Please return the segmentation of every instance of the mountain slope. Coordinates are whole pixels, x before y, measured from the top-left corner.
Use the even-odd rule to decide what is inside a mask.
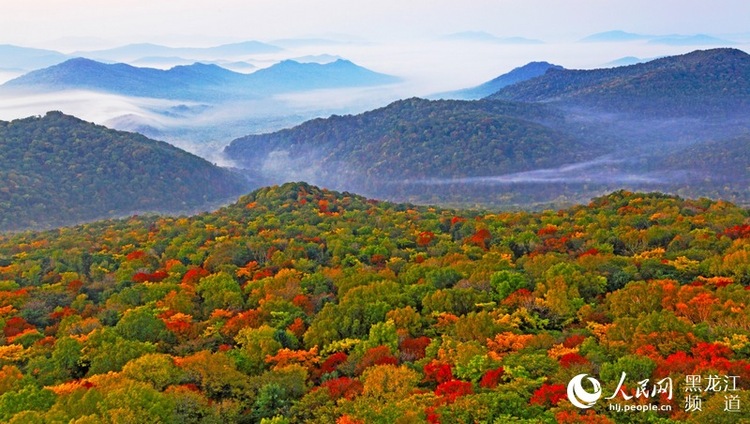
[[[640,64],[607,69],[583,70],[553,70],[538,78],[506,87],[489,97],[490,99],[532,102],[549,102],[569,106],[599,109],[608,112],[624,112],[647,116],[673,116],[719,114],[738,114],[750,107],[750,55],[740,50],[724,48],[693,52],[684,55],[667,57]]]
[[[245,191],[249,186],[243,178],[163,142],[151,140],[137,134],[114,131],[56,112],[50,112],[45,116],[0,123],[0,230],[12,230],[56,226],[103,217],[118,216],[146,211],[175,212],[194,210],[224,201]]]
[[[551,64],[547,62],[531,62],[523,66],[515,68],[509,72],[475,87],[444,93],[439,94],[433,97],[446,99],[467,100],[477,100],[491,95],[503,88],[507,86],[531,79],[545,74],[549,69],[563,70],[561,66]]]
[[[394,191],[424,192],[424,187],[403,188],[403,183],[445,178],[482,177],[530,170],[591,158],[600,149],[547,125],[563,126],[562,118],[547,107],[499,102],[430,101],[417,98],[396,102],[386,107],[355,116],[338,116],[310,121],[291,129],[263,135],[252,135],[235,140],[225,149],[225,153],[244,168],[259,172],[270,183],[302,179],[336,188],[364,192],[368,194],[392,197]]]
[[[55,91],[69,89],[85,89],[132,96],[190,100],[219,100],[235,98],[249,98],[291,91],[386,84],[396,82],[396,78],[374,72],[358,66],[348,61],[341,60],[327,64],[307,63],[303,64],[292,61],[285,61],[249,75],[233,72],[215,65],[197,63],[187,66],[179,66],[166,70],[136,67],[125,64],[106,64],[83,58],[76,58],[54,66],[29,73],[6,83],[1,87],[12,90]]]

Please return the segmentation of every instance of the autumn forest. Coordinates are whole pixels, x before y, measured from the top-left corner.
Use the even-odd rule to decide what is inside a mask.
[[[12,423],[378,423],[735,423],[750,419],[750,315],[750,218],[747,210],[723,201],[685,199],[660,194],[620,191],[593,199],[588,205],[540,212],[483,212],[381,202],[296,182],[257,190],[218,211],[187,217],[146,216],[104,221],[42,232],[0,235],[0,421]],[[601,382],[603,397],[580,408],[571,404],[566,387],[580,373]],[[641,411],[617,411],[617,405]]]

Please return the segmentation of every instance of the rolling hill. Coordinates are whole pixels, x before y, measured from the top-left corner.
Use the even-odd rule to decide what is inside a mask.
[[[503,102],[469,101],[431,101],[414,98],[393,103],[385,107],[354,116],[333,116],[327,119],[316,119],[293,128],[268,134],[251,135],[233,141],[224,151],[227,156],[251,173],[259,173],[267,183],[302,179],[331,187],[391,198],[393,194],[402,190],[412,193],[424,193],[423,180],[489,176],[526,171],[590,159],[603,150],[590,141],[585,141],[553,127],[565,127],[563,117],[545,106]],[[405,184],[418,184],[406,190]]]
[[[7,122],[0,121],[0,231],[30,228],[46,228],[106,217],[120,216],[143,212],[186,212],[206,208],[228,200],[247,190],[250,184],[242,177],[165,143],[148,139],[138,134],[115,131],[85,122],[58,112],[51,112],[43,117],[35,117]]]
[[[136,67],[122,63],[106,64],[83,58],[76,58],[54,66],[32,72],[7,82],[1,87],[6,90],[42,92],[76,89],[84,89],[131,96],[187,100],[218,101],[230,99],[246,99],[292,91],[300,91],[324,88],[337,88],[386,84],[396,82],[397,78],[371,71],[343,59],[328,64],[304,63],[285,61],[251,74],[236,73],[215,65],[197,63],[186,66],[177,66],[168,70]]]

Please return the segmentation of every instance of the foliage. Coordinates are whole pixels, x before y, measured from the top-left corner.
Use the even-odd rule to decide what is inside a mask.
[[[621,414],[598,407],[593,413],[578,413],[566,399],[566,385],[575,374],[587,373],[611,392],[625,372],[625,390],[632,390],[641,381],[668,378],[681,383],[687,375],[736,375],[743,403],[750,378],[750,300],[744,252],[750,251],[749,212],[723,201],[689,200],[658,194],[618,192],[592,200],[591,204],[558,211],[485,213],[379,202],[298,183],[261,189],[220,210],[187,218],[143,217],[94,223],[52,231],[0,235],[0,413],[4,422],[439,422],[584,422],[622,422]],[[705,413],[687,417],[676,389],[673,412],[653,415],[667,422],[704,419]],[[705,407],[721,416],[724,397],[706,396]],[[565,236],[566,243],[546,243]],[[431,241],[419,241],[429,230]]]

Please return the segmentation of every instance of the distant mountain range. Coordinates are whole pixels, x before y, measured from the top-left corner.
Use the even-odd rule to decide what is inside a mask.
[[[679,34],[661,35],[649,35],[633,33],[618,30],[614,30],[590,35],[579,41],[586,42],[608,42],[606,43],[619,42],[646,41],[651,44],[661,44],[677,46],[727,46],[737,44],[731,41],[704,34],[699,34],[683,35]]]
[[[378,198],[416,202],[491,207],[546,207],[581,201],[616,189],[659,190],[692,197],[709,196],[749,204],[750,134],[750,55],[740,50],[725,48],[693,52],[610,69],[571,70],[544,63],[533,63],[519,69],[520,79],[477,101],[406,99],[365,113],[310,120],[295,127],[271,133],[251,135],[234,140],[223,152],[246,174],[246,180],[163,143],[93,125],[59,113],[0,124],[0,229],[53,225],[104,216],[117,216],[135,211],[189,209],[239,193],[251,180],[255,186],[302,180],[339,190],[354,191]],[[205,98],[263,95],[301,89],[327,88],[330,84],[386,83],[394,80],[342,60],[326,64],[286,61],[246,76],[212,65],[189,65],[165,71],[77,59],[20,78],[23,86],[77,87],[135,95]],[[483,86],[486,91],[511,73]]]
[[[489,33],[481,31],[464,31],[466,32],[461,32],[449,34],[442,37],[444,40],[461,41],[482,42],[486,42],[502,44],[544,44],[544,42],[540,40],[516,36],[512,37],[499,37]]]
[[[88,51],[80,51],[70,54],[64,54],[58,51],[32,48],[10,45],[0,45],[0,69],[20,71],[31,71],[52,66],[74,58],[81,57],[107,63],[118,63],[143,64],[154,62],[154,58],[158,58],[161,64],[167,57],[176,60],[170,63],[175,65],[183,61],[190,64],[200,60],[209,63],[234,62],[240,60],[246,60],[253,56],[281,52],[283,48],[270,44],[254,41],[241,42],[210,47],[171,47],[154,44],[131,44],[109,49]]]
[[[180,57],[160,56],[148,56],[133,61],[128,64],[139,67],[153,67],[161,69],[165,69],[177,66],[186,66],[194,64],[197,61]],[[199,63],[205,64],[216,65],[231,71],[244,73],[256,70],[256,66],[250,63],[242,61],[214,60],[204,60]]]
[[[654,36],[631,33],[619,30],[613,30],[590,35],[580,40],[583,42],[624,42],[653,39]]]
[[[380,85],[397,82],[397,78],[368,70],[345,60],[338,60],[327,64],[301,63],[288,60],[250,74],[237,73],[217,66],[198,63],[191,65],[174,67],[168,70],[135,67],[127,64],[106,64],[83,58],[76,58],[48,68],[34,71],[5,83],[0,88],[7,90],[26,90],[34,92],[42,92],[75,89],[84,89],[131,96],[187,100],[217,100],[253,98],[291,91],[301,91],[314,89]]]
[[[507,73],[475,87],[449,92],[438,94],[430,97],[436,98],[462,100],[477,100],[491,95],[503,88],[510,85],[543,75],[550,69],[555,69],[559,70],[564,69],[560,66],[551,64],[547,62],[531,62],[523,66],[514,69]]]
[[[62,62],[68,59],[68,56],[58,52],[49,50],[29,48],[6,44],[0,46],[0,69],[19,71],[38,69],[51,66]]]
[[[131,44],[114,48],[102,50],[77,52],[72,55],[90,58],[100,61],[107,61],[124,62],[147,57],[159,56],[164,57],[174,56],[179,57],[188,57],[192,59],[223,59],[238,56],[248,56],[260,54],[274,53],[284,50],[280,47],[257,41],[244,41],[246,42],[233,43],[210,47],[169,47],[161,45],[145,43],[141,44]]]
[[[244,177],[216,166],[198,157],[178,149],[166,143],[148,139],[138,134],[115,131],[56,112],[51,112],[43,117],[35,117],[7,122],[0,120],[0,231],[34,228],[46,228],[102,218],[123,216],[145,212],[158,212],[182,213],[211,208],[249,190],[250,185]]]
[[[741,186],[747,182],[750,159],[746,153],[750,131],[750,56],[742,51],[724,48],[695,52],[617,68],[582,71],[549,67],[545,74],[506,86],[482,101],[431,101],[411,99],[356,116],[335,116],[328,119],[310,121],[288,130],[236,139],[224,151],[251,175],[267,183],[303,179],[334,188],[361,192],[371,196],[425,203],[453,203],[492,205],[548,205],[552,203],[578,201],[619,188],[662,190],[693,196],[709,195],[750,204],[750,192]],[[711,158],[711,166],[701,165],[702,157]]]

